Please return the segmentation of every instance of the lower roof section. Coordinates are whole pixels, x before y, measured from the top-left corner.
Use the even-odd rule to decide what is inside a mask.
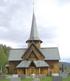
[[[33,62],[36,68],[37,67],[49,67],[48,63],[42,60],[37,60],[39,61],[20,61],[22,62],[18,65],[17,66],[16,68],[27,68],[31,66],[29,65]]]
[[[42,60],[37,60],[39,61],[33,61],[37,68],[38,67],[49,67],[48,63]]]
[[[21,63],[17,65],[17,68],[28,68],[31,63],[31,61],[21,61]]]

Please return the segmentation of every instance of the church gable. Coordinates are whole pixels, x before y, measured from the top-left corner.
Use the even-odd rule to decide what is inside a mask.
[[[27,57],[28,59],[33,60],[38,60],[39,59],[36,54],[32,51],[29,55],[29,57]]]
[[[22,57],[23,59],[28,60],[40,60],[44,59],[44,57],[42,53],[40,51],[35,45],[33,42],[28,49],[26,51]]]

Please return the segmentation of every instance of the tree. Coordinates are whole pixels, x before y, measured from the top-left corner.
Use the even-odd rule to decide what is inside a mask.
[[[5,67],[5,65],[8,61],[8,57],[9,49],[11,48],[7,47],[5,46],[7,45],[4,45],[0,44],[0,70],[4,69]]]

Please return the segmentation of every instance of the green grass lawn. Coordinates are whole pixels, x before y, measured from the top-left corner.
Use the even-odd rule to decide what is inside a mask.
[[[23,78],[25,79],[21,79],[21,81],[32,81],[34,79],[30,78]]]
[[[40,81],[52,81],[52,77],[44,77],[46,78],[41,78]],[[33,81],[33,79],[31,78],[26,78],[24,79],[20,80],[22,81]],[[63,78],[62,81],[70,81],[70,76],[66,78]]]
[[[41,78],[40,81],[52,81],[52,77],[44,77],[46,78]],[[25,79],[21,79],[21,81],[33,81],[33,79],[31,78],[23,78]],[[70,81],[70,76],[68,77],[63,79],[62,81]],[[8,79],[4,79],[6,80],[0,80],[1,81],[11,81]]]
[[[52,81],[52,77],[44,77],[46,78],[41,78],[40,81]]]
[[[0,80],[1,81],[11,81],[8,79],[3,79],[5,80]]]
[[[68,77],[63,79],[62,81],[70,81],[70,76]]]

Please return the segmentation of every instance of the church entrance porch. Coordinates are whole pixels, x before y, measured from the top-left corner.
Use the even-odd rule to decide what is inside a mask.
[[[17,70],[17,74],[19,74],[30,75],[34,74],[38,75],[39,74],[43,74],[47,75],[48,73],[48,68],[40,68],[30,67],[30,68],[18,69]]]
[[[39,68],[31,67],[28,69],[30,75],[33,74],[40,74],[40,69]]]

